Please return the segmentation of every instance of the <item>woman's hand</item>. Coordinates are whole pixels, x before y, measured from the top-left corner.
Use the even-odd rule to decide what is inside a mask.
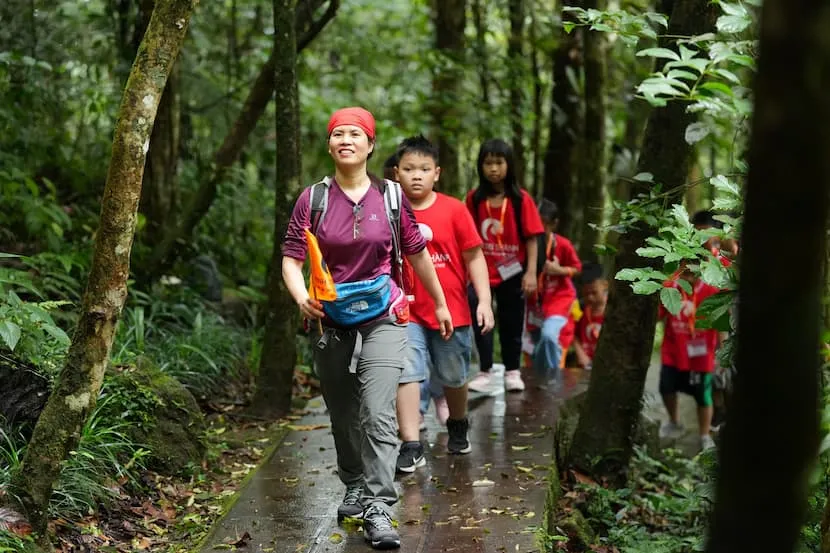
[[[445,305],[437,305],[435,311],[436,318],[439,325],[439,330],[441,337],[445,340],[449,340],[454,330],[450,313],[448,307]]]
[[[533,270],[529,269],[525,274],[522,280],[522,290],[526,298],[527,297],[532,297],[537,291],[538,281],[537,283],[537,278]]]
[[[301,314],[306,318],[312,320],[317,320],[322,319],[325,315],[322,309],[322,304],[318,301],[308,296],[305,300],[298,303]]]

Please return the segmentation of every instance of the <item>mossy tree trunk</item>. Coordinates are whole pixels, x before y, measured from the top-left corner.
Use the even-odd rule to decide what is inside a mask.
[[[534,10],[530,10],[529,42],[531,50],[530,56],[531,72],[531,77],[533,84],[532,106],[533,120],[531,139],[532,173],[530,177],[529,190],[535,199],[541,197],[542,187],[541,177],[542,173],[542,153],[541,143],[543,119],[543,89],[541,71],[539,60],[539,46],[537,38],[537,23]]]
[[[440,150],[442,174],[441,183],[443,191],[451,194],[466,189],[465,183],[460,182],[460,165],[458,140],[457,136],[461,125],[461,88],[463,81],[463,64],[465,53],[466,0],[440,0],[433,3],[433,14],[435,38],[435,48],[439,56],[443,58],[433,77],[431,107],[433,137]]]
[[[20,471],[14,475],[13,486],[19,494],[22,506],[37,532],[43,535],[46,529],[49,499],[60,474],[62,463],[77,445],[82,427],[95,405],[109,357],[117,322],[126,298],[130,258],[147,149],[160,98],[185,36],[189,20],[198,0],[158,0],[123,93],[114,134],[112,153],[102,203],[99,228],[96,235],[93,258],[79,320],[65,364],[47,404],[37,423]]]
[[[633,446],[633,432],[639,419],[642,398],[652,350],[657,310],[657,295],[635,295],[628,282],[615,280],[611,285],[608,310],[594,361],[594,368],[583,411],[570,454],[570,463],[580,469],[617,485],[625,484]],[[650,172],[668,193],[668,203],[679,203],[682,199],[685,181],[692,161],[692,150],[685,140],[685,129],[694,120],[683,102],[669,102],[667,106],[653,110],[648,119],[642,152],[638,164],[638,172]],[[714,13],[709,0],[676,0],[670,17],[668,35],[685,36],[701,34],[710,30],[714,22]],[[654,230],[642,224],[631,229],[620,238],[615,270],[644,267],[649,263],[635,253]],[[631,194],[647,192],[651,184],[639,183],[632,187]]]
[[[544,158],[544,178],[543,191],[544,197],[557,203],[561,212],[559,231],[566,235],[571,235],[577,202],[574,196],[574,185],[576,173],[576,150],[582,127],[582,112],[580,94],[574,87],[570,75],[574,78],[582,71],[581,30],[577,28],[568,33],[562,31],[557,47],[553,55],[553,86],[549,128],[549,139]],[[581,0],[562,0],[562,7],[581,7]],[[573,15],[565,11],[561,11],[562,21],[574,21]]]
[[[580,156],[580,173],[578,194],[582,208],[583,217],[577,233],[573,237],[578,247],[582,259],[594,258],[593,248],[600,240],[600,231],[590,225],[600,225],[603,219],[604,207],[604,197],[607,171],[606,138],[606,83],[607,79],[605,33],[584,29],[584,44],[585,105],[583,138]],[[606,0],[584,0],[585,9],[605,10]]]
[[[720,464],[708,551],[712,553],[747,551],[794,551],[805,516],[810,473],[816,460],[819,442],[819,397],[818,382],[823,290],[822,269],[826,238],[830,184],[830,111],[827,92],[830,85],[830,43],[826,40],[830,23],[830,3],[826,0],[766,0],[762,8],[758,70],[754,83],[755,94],[740,262],[741,274],[734,392],[728,422],[723,432]],[[770,252],[782,251],[799,260],[798,270],[769,270]],[[775,232],[769,232],[772,219],[776,221]],[[776,446],[767,447],[772,435]],[[782,197],[782,182],[787,186]]]
[[[210,209],[217,195],[218,187],[238,158],[272,98],[276,83],[275,79],[277,59],[274,51],[261,69],[244,103],[243,108],[220,146],[214,155],[210,173],[199,179],[201,184],[184,206],[178,219],[171,219],[141,274],[143,281],[152,281],[162,276],[173,264],[180,254],[182,246],[188,242],[194,230]],[[304,30],[298,39],[296,50],[300,51],[313,41],[331,19],[335,16],[340,4],[340,0],[329,0],[327,9],[317,20],[313,19],[314,13],[323,6],[326,0],[310,0],[304,9],[298,9],[295,16],[297,28]]]
[[[296,307],[283,282],[281,268],[282,253],[281,248],[292,205],[291,199],[299,191],[301,170],[299,98],[296,65],[297,59],[295,16],[298,0],[273,0],[275,38],[274,52],[276,61],[275,65],[274,82],[278,83],[275,100],[277,145],[276,152],[276,200],[273,250],[268,276],[268,300],[265,322],[264,339],[252,411],[260,417],[275,418],[288,412],[291,407],[293,376],[296,359]]]
[[[524,144],[524,93],[525,62],[523,56],[524,28],[525,9],[523,0],[509,0],[508,4],[510,25],[510,34],[508,39],[509,81],[509,94],[510,118],[515,165],[514,169],[517,181],[524,188],[527,184],[525,177],[526,173],[526,160]]]

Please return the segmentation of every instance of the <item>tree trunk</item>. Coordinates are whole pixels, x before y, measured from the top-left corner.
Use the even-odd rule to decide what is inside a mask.
[[[178,188],[177,171],[178,167],[180,138],[180,116],[179,63],[172,70],[160,102],[150,141],[150,148],[147,155],[139,211],[146,217],[146,225],[142,238],[143,242],[149,244],[157,244],[165,222],[177,214]]]
[[[227,172],[235,163],[264,112],[274,93],[276,58],[273,52],[261,69],[239,115],[213,157],[211,172],[198,180],[202,183],[184,207],[179,221],[172,221],[165,229],[163,237],[154,249],[140,276],[145,282],[157,279],[172,266],[180,253],[180,247],[188,241],[193,231],[209,210],[216,197],[219,183],[223,181]],[[308,45],[334,16],[340,4],[340,0],[329,0],[329,5],[325,13],[317,20],[312,20],[314,11],[323,5],[326,0],[311,0],[314,5],[306,9],[297,9],[296,17],[297,29],[306,29],[298,40],[297,47],[298,52]]]
[[[295,13],[298,0],[274,0],[275,55],[276,59],[274,81],[280,85],[276,90],[276,131],[278,136],[276,155],[276,201],[273,250],[268,278],[268,298],[263,345],[252,411],[261,417],[273,419],[288,412],[291,408],[292,386],[296,352],[296,307],[283,281],[281,272],[282,244],[292,205],[289,199],[299,190],[301,169],[299,103],[299,98],[296,68],[297,60]]]
[[[751,551],[792,551],[797,542],[806,509],[809,474],[816,460],[819,441],[819,372],[820,324],[823,296],[822,265],[825,251],[830,183],[830,104],[826,93],[830,84],[830,44],[826,39],[830,21],[830,3],[826,0],[767,0],[763,5],[753,119],[741,249],[741,273],[735,386],[729,422],[723,431],[716,499],[707,551],[711,553]],[[796,271],[769,270],[770,252],[783,252],[800,262]],[[775,448],[764,447],[775,435]],[[776,232],[769,233],[772,220],[776,221]]]
[[[584,29],[585,116],[583,141],[580,159],[579,195],[583,211],[583,221],[574,237],[582,259],[595,258],[593,250],[600,238],[600,231],[590,225],[602,225],[605,199],[604,197],[607,171],[606,138],[606,56],[605,33]],[[585,9],[606,10],[606,0],[585,0]]]
[[[478,73],[481,96],[477,119],[478,123],[478,138],[482,140],[486,139],[489,133],[489,115],[491,106],[489,80],[490,76],[487,64],[488,60],[486,42],[486,8],[482,4],[482,0],[472,0],[472,13],[475,32],[474,54],[478,65]]]
[[[542,99],[543,93],[541,75],[541,70],[539,64],[539,50],[537,42],[535,10],[530,10],[531,22],[529,32],[529,40],[531,48],[531,71],[533,83],[533,124],[531,140],[532,170],[531,180],[529,189],[534,197],[538,199],[541,195],[541,161],[542,157],[541,146],[541,138],[543,119]]]
[[[435,31],[435,46],[438,54],[444,58],[435,72],[433,79],[431,109],[434,139],[439,148],[442,173],[442,191],[452,194],[465,188],[460,178],[460,165],[458,143],[458,133],[461,127],[461,88],[464,73],[462,64],[464,59],[466,14],[466,0],[441,0],[433,3],[433,8]]]
[[[632,431],[638,422],[645,382],[651,356],[657,312],[657,295],[635,295],[628,282],[613,279],[610,291],[608,311],[594,361],[594,368],[583,411],[573,440],[570,462],[581,470],[606,478],[614,485],[624,485],[632,450]],[[685,129],[694,120],[683,102],[669,102],[667,106],[653,110],[648,119],[643,148],[638,165],[638,172],[650,172],[668,193],[668,204],[679,203],[692,159],[692,148],[685,142]],[[709,31],[714,24],[713,11],[709,0],[677,0],[670,18],[668,36],[697,35]],[[648,262],[635,253],[654,230],[642,224],[621,235],[615,270],[648,266]],[[632,195],[648,191],[650,184],[638,183],[632,187]]]
[[[692,164],[688,178],[688,186],[684,193],[684,202],[688,213],[692,215],[703,208],[703,196],[702,192],[706,186],[701,181],[702,175],[699,164],[696,162]]]
[[[184,39],[189,20],[198,0],[158,0],[124,91],[114,133],[111,161],[103,195],[99,229],[96,234],[95,247],[80,317],[65,364],[47,404],[37,423],[20,470],[13,481],[24,509],[37,532],[43,535],[46,529],[49,499],[60,474],[62,463],[77,445],[82,427],[95,406],[109,356],[118,319],[126,298],[131,246],[133,241],[146,154],[159,102],[166,82]]]
[[[515,165],[514,169],[517,181],[523,188],[527,184],[525,179],[526,165],[524,143],[524,100],[523,96],[525,71],[523,57],[524,11],[523,0],[509,0],[510,35],[508,42],[509,77],[509,94],[510,116]]]
[[[568,235],[572,233],[574,226],[571,222],[575,219],[576,203],[574,193],[575,169],[577,138],[582,127],[582,112],[579,94],[568,77],[570,73],[575,80],[581,71],[582,59],[580,32],[578,28],[569,33],[562,32],[558,46],[553,56],[553,83],[552,102],[549,126],[549,142],[545,153],[544,168],[544,197],[557,203],[561,213],[559,232]],[[562,6],[579,6],[582,0],[563,0]],[[561,15],[563,21],[575,21],[573,14],[563,11]]]

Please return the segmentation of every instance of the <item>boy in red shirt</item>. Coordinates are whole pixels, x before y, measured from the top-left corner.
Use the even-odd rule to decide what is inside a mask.
[[[469,425],[467,414],[467,385],[469,378],[473,336],[471,313],[467,298],[467,284],[470,280],[481,300],[475,313],[476,321],[484,333],[490,331],[494,324],[487,267],[481,247],[482,242],[471,216],[462,202],[449,196],[435,192],[434,187],[439,178],[438,149],[422,136],[406,138],[398,148],[397,177],[410,203],[442,286],[455,328],[452,336],[446,341],[440,337],[432,299],[420,282],[413,278],[411,292],[415,297],[410,306],[410,322],[408,326],[408,353],[398,391],[398,422],[402,441],[397,466],[398,472],[411,472],[425,463],[422,445],[419,440],[420,398],[420,383],[426,379],[427,368],[431,360],[430,380],[442,384],[449,411],[449,417],[446,422],[448,431],[448,453],[465,454],[472,450],[467,437]]]
[[[568,239],[555,232],[559,221],[559,213],[558,206],[550,200],[542,200],[539,209],[539,214],[545,228],[546,236],[546,248],[542,254],[546,259],[543,272],[539,277],[538,293],[527,301],[534,302],[543,322],[535,348],[533,357],[534,367],[543,385],[549,380],[558,378],[565,353],[573,337],[573,322],[572,313],[577,296],[572,278],[581,271],[582,265],[573,245]]]
[[[702,449],[714,448],[714,442],[710,434],[713,410],[712,384],[716,350],[719,342],[719,333],[713,329],[695,329],[697,307],[707,298],[717,293],[719,289],[705,283],[682,266],[680,274],[664,285],[668,287],[677,287],[682,297],[682,306],[678,315],[672,315],[660,304],[659,318],[665,321],[664,336],[661,351],[662,365],[659,388],[670,420],[661,424],[660,437],[678,437],[685,430],[678,420],[677,392],[683,392],[694,397],[698,406],[699,431]],[[692,293],[687,293],[678,283],[678,279],[683,279],[691,285]]]
[[[582,290],[582,296],[584,307],[582,316],[576,325],[576,336],[574,347],[578,365],[587,370],[591,370],[593,360],[601,329],[604,322],[605,311],[607,304],[608,282],[600,273],[587,276],[583,273]]]

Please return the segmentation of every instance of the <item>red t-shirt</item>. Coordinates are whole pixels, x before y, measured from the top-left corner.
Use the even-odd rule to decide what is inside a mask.
[[[665,283],[667,287],[679,287],[682,298],[682,307],[677,316],[671,315],[661,304],[659,310],[659,317],[665,319],[665,329],[661,351],[662,363],[682,371],[691,371],[705,373],[710,373],[714,371],[715,352],[718,342],[718,333],[715,329],[695,330],[696,310],[706,298],[719,292],[718,288],[707,284],[700,280],[693,286],[693,293],[689,295],[677,285],[676,279]]]
[[[589,359],[593,360],[601,329],[604,322],[604,314],[593,314],[590,308],[586,308],[582,317],[576,325],[576,337]]]
[[[427,249],[431,257],[444,293],[454,326],[458,327],[470,325],[472,321],[467,295],[468,272],[463,256],[464,251],[481,246],[482,242],[471,216],[463,203],[457,199],[437,192],[433,205],[423,210],[412,209],[419,228],[427,243]],[[415,298],[410,307],[410,315],[412,321],[431,329],[439,329],[435,313],[434,301],[418,278],[412,278],[411,292]]]
[[[542,310],[545,318],[557,315],[569,317],[573,303],[577,296],[575,287],[570,277],[544,274],[540,276],[539,290],[542,300]],[[561,235],[555,234],[548,237],[546,251],[547,259],[552,260],[556,255],[562,267],[573,267],[577,273],[582,271],[582,264],[571,241]]]
[[[503,282],[498,267],[515,260],[524,266],[526,259],[526,244],[520,241],[512,201],[508,196],[497,206],[492,204],[490,200],[482,200],[478,206],[478,212],[474,214],[473,201],[474,190],[467,194],[466,201],[467,208],[479,226],[478,230],[483,241],[483,250],[487,263],[491,286],[495,286]],[[526,191],[522,189],[522,212],[521,216],[525,240],[545,231],[534,200]]]

